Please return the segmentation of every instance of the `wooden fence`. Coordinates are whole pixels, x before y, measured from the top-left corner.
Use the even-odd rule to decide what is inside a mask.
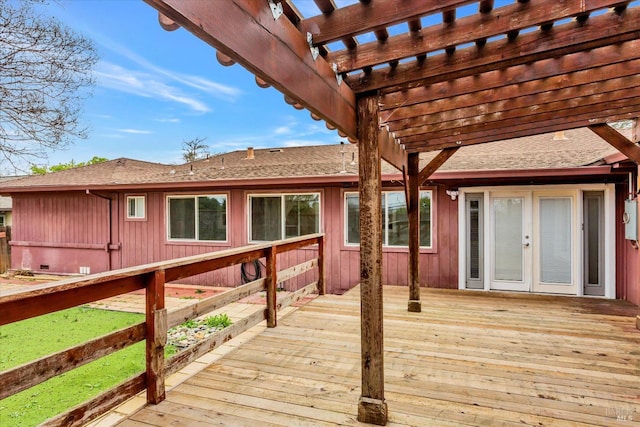
[[[11,240],[11,227],[5,226],[0,227],[0,274],[4,273],[11,268],[11,248],[9,244]]]
[[[317,234],[270,243],[244,247],[107,272],[63,281],[26,292],[0,297],[0,325],[7,324],[65,309],[140,289],[146,289],[146,321],[100,337],[82,344],[0,373],[0,400],[140,341],[146,340],[146,371],[132,378],[63,414],[49,420],[42,425],[59,426],[74,426],[86,423],[146,389],[148,403],[158,403],[165,398],[165,376],[175,372],[220,345],[264,320],[270,328],[277,326],[277,311],[314,292],[324,295],[324,235]],[[169,312],[165,308],[164,283],[262,258],[266,261],[266,277],[262,278],[200,301],[196,304]],[[165,360],[164,349],[169,328],[222,307],[259,291],[266,291],[266,308],[253,314],[214,334],[195,345]],[[318,257],[281,271],[277,271],[277,254],[311,245],[318,245]],[[277,284],[312,270],[317,269],[317,280],[277,300]]]

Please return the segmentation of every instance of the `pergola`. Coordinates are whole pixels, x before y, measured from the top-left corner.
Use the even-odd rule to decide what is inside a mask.
[[[640,163],[640,148],[606,123],[636,117],[640,114],[640,12],[637,2],[614,0],[521,0],[495,3],[491,0],[361,0],[339,8],[333,0],[314,0],[319,14],[303,18],[292,0],[144,0],[160,12],[160,23],[167,31],[183,27],[216,49],[218,59],[224,65],[240,64],[253,73],[259,86],[276,88],[284,94],[285,101],[298,109],[307,108],[315,118],[359,146],[362,389],[358,413],[358,420],[384,425],[388,415],[384,394],[381,259],[381,157],[399,169],[404,175],[410,224],[409,311],[421,311],[418,275],[419,233],[418,187],[462,146],[587,126],[633,161]],[[418,153],[440,149],[440,153],[420,171]]]

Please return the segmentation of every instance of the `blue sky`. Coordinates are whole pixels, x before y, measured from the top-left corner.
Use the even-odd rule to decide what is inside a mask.
[[[232,151],[237,149],[305,145],[334,144],[342,140],[336,132],[328,130],[323,121],[314,121],[306,110],[296,110],[284,102],[282,94],[272,88],[262,89],[255,84],[254,76],[239,65],[224,67],[217,62],[214,49],[183,29],[167,32],[159,26],[156,11],[141,0],[58,0],[47,5],[43,13],[54,16],[74,30],[91,38],[98,49],[100,60],[95,69],[96,85],[91,96],[85,100],[82,120],[90,129],[89,139],[78,141],[67,149],[50,153],[47,160],[49,165],[71,161],[85,161],[97,155],[111,159],[122,157],[165,163],[181,163],[183,141],[204,137],[211,153]],[[298,0],[298,4],[307,17],[317,13],[314,2]]]
[[[141,0],[51,0],[42,12],[55,17],[77,32],[85,35],[94,41],[101,59],[95,69],[96,85],[84,105],[83,121],[90,129],[89,139],[78,141],[67,149],[49,153],[46,163],[52,165],[73,160],[80,162],[98,156],[113,159],[121,157],[164,163],[182,163],[182,142],[203,137],[212,154],[251,147],[255,148],[331,144],[342,141],[337,132],[328,130],[323,121],[314,121],[307,110],[296,110],[284,102],[283,95],[273,88],[261,89],[255,83],[254,76],[239,65],[224,67],[217,62],[214,49],[183,29],[168,32],[159,27],[157,11]],[[313,0],[296,0],[295,4],[304,17],[316,16],[319,12]],[[457,9],[458,18],[477,11],[477,2]],[[423,17],[423,27],[439,21],[440,16]],[[373,40],[373,33],[357,36],[361,43]],[[339,8],[359,0],[335,0]],[[514,0],[496,0],[495,8],[510,3]],[[396,31],[392,26],[389,32],[393,35]],[[214,3],[222,0],[201,0]]]

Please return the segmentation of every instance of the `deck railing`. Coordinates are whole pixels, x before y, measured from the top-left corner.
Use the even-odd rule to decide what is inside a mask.
[[[146,372],[137,375],[67,412],[46,421],[45,425],[71,426],[86,423],[146,389],[148,403],[158,403],[165,398],[165,376],[175,372],[220,345],[264,320],[270,328],[277,326],[277,311],[316,291],[324,295],[324,234],[315,234],[296,238],[210,253],[112,271],[59,282],[53,285],[39,287],[29,291],[0,297],[0,325],[7,324],[142,289],[146,290],[145,322],[134,325],[0,373],[0,400],[138,342],[146,339]],[[229,290],[186,307],[168,312],[165,307],[164,285],[169,282],[263,258],[265,259],[266,273],[265,277]],[[266,291],[266,308],[240,320],[166,360],[164,354],[168,329],[260,291]],[[312,260],[278,271],[277,254],[305,247],[317,244],[318,256]],[[277,300],[277,284],[305,273],[312,269],[317,269],[317,280]]]

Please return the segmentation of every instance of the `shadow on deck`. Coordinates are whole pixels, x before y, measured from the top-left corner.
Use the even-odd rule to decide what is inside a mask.
[[[640,425],[640,333],[635,327],[636,307],[622,301],[422,289],[423,313],[407,313],[407,288],[384,287],[385,384],[390,426],[529,425]],[[303,425],[364,425],[356,421],[357,404],[360,393],[360,333],[359,290],[355,289],[341,296],[324,295],[279,320],[278,328],[265,330],[167,393],[167,399],[159,404],[146,406],[121,422],[120,426]]]

